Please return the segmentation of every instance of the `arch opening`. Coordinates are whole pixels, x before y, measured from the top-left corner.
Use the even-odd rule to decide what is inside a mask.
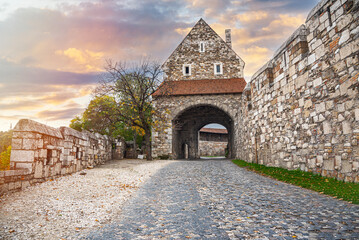
[[[172,139],[172,151],[174,159],[200,159],[200,147],[199,143],[200,139],[200,130],[206,125],[215,123],[223,126],[227,131],[227,154],[228,158],[232,158],[234,152],[234,132],[233,119],[224,111],[216,106],[208,105],[197,105],[188,108],[179,113],[172,121],[173,130]]]
[[[215,158],[224,158],[228,157],[228,131],[223,125],[215,123],[211,123],[204,126],[200,129],[198,133],[199,137],[199,152],[200,158],[206,158],[204,159]]]

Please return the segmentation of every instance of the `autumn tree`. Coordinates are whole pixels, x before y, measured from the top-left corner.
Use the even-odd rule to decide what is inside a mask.
[[[161,67],[158,63],[150,61],[148,59],[136,64],[129,65],[123,62],[117,62],[107,61],[106,72],[103,76],[103,78],[94,92],[94,98],[90,103],[85,112],[71,121],[70,127],[79,130],[86,129],[109,135],[115,137],[118,135],[124,136],[128,135],[130,131],[135,131],[137,136],[144,138],[146,149],[147,160],[152,160],[151,137],[151,128],[161,129],[162,123],[165,119],[164,109],[158,101],[156,105],[156,111],[153,107],[151,102],[152,98],[151,94],[160,88],[162,92],[166,92],[161,84],[162,80],[162,72]],[[166,88],[169,88],[169,84],[166,84]]]
[[[162,81],[162,72],[161,67],[158,63],[150,61],[147,59],[135,64],[129,65],[123,62],[119,62],[107,61],[106,73],[95,92],[95,96],[108,96],[113,98],[116,103],[116,107],[113,112],[117,122],[121,122],[132,127],[135,131],[144,136],[144,140],[146,147],[147,160],[152,160],[151,137],[151,128],[155,125],[161,125],[161,120],[164,120],[165,116],[161,116],[158,105],[154,111],[151,101],[152,99],[151,94],[158,89]],[[156,117],[156,121],[153,120],[155,115]]]
[[[107,135],[116,138],[120,136],[126,140],[126,141],[135,140],[138,144],[142,143],[142,135],[134,134],[135,130],[130,126],[124,123],[118,116],[119,107],[114,98],[107,95],[102,96],[95,96],[90,102],[88,106],[82,114],[78,116],[71,120],[70,127],[76,130],[80,131],[85,130],[99,133],[103,135]]]

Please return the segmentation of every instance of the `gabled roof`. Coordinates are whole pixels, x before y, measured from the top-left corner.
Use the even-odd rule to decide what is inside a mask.
[[[168,81],[163,82],[157,91],[156,91],[151,95],[156,96],[162,96],[167,95],[171,96],[190,95],[197,95],[220,94],[227,94],[242,93],[246,85],[246,81],[242,78],[234,78],[232,79],[214,79],[192,80]]]
[[[241,57],[225,42],[210,26],[201,18],[199,18],[201,19],[197,22],[186,36],[176,48],[166,60],[162,65],[162,68],[165,65],[172,56],[180,47],[183,43],[191,34],[193,30],[194,29],[199,25],[202,23],[216,35],[220,40],[222,42],[234,53],[235,53],[238,58],[242,61],[243,65],[244,68],[245,64],[245,63]]]
[[[199,130],[201,131],[200,132],[210,133],[221,134],[228,134],[228,133],[227,129],[210,128],[203,128]]]

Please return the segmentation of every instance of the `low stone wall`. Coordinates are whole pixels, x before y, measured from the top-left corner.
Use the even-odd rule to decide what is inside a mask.
[[[271,60],[254,75],[244,95],[241,112],[238,119],[240,126],[239,155],[241,159],[251,162],[256,162],[267,165],[315,172],[347,181],[359,182],[359,28],[359,0],[322,0],[310,13],[305,23],[284,43]]]
[[[226,149],[228,144],[227,142],[211,141],[204,141],[200,140],[199,143],[200,156],[225,156],[225,149]]]
[[[23,188],[38,182],[41,182],[61,176],[73,173],[89,167],[93,167],[106,161],[112,159],[112,140],[105,136],[88,132],[79,132],[73,129],[66,127],[62,127],[58,129],[50,127],[28,119],[22,119],[17,124],[14,129],[12,141],[12,147],[10,163],[10,171],[0,171],[0,194],[5,192]],[[117,157],[123,157],[123,154],[117,153]]]

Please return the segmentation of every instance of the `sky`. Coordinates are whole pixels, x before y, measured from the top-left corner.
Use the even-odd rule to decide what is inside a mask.
[[[20,118],[28,118],[54,127],[67,126],[74,117],[82,113],[90,101],[92,91],[101,78],[107,58],[116,61],[136,61],[148,57],[161,63],[165,61],[199,19],[203,18],[223,39],[225,29],[232,29],[232,47],[246,63],[244,71],[247,82],[255,72],[270,59],[277,48],[304,22],[310,10],[320,1],[318,0],[149,0],[0,0],[0,132],[15,126]]]

